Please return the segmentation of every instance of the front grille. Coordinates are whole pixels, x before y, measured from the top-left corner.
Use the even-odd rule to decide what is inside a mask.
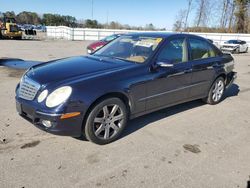
[[[222,46],[225,48],[234,48],[231,46]]]
[[[26,100],[34,100],[35,97],[37,93],[40,88],[40,84],[39,84],[36,82],[32,80],[26,76],[25,75],[22,79],[22,80],[20,84],[19,93],[19,97]]]

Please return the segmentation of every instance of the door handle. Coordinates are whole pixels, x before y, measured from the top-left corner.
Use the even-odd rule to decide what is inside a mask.
[[[216,68],[223,67],[223,64],[219,64],[217,61],[215,64],[214,63],[212,67]]]
[[[184,73],[190,73],[194,70],[191,68],[189,69],[184,70]]]

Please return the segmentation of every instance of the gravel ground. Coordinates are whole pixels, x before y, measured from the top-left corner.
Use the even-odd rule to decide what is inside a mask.
[[[250,135],[250,54],[241,54],[235,56],[238,75],[236,83],[227,91],[225,100],[217,106],[204,105],[201,101],[195,101],[162,110],[130,121],[122,138],[111,144],[103,146],[98,146],[86,141],[69,137],[54,136],[38,129],[17,115],[15,108],[15,86],[19,81],[22,71],[0,67],[0,102],[1,106],[0,111],[0,188],[19,187],[31,188],[36,187],[132,187],[203,188],[246,188],[250,173]],[[70,56],[81,55],[85,53],[88,42],[56,41],[15,41],[5,40],[0,42],[0,57],[17,58],[26,60],[45,61]]]

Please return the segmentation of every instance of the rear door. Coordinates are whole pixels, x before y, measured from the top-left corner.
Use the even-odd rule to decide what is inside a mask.
[[[192,75],[191,86],[190,97],[193,98],[197,98],[206,96],[208,91],[213,81],[216,74],[214,67],[217,66],[221,66],[220,63],[221,59],[219,50],[217,49],[213,46],[207,41],[203,39],[194,37],[189,37],[188,41],[189,45],[189,58],[192,65],[192,70],[193,74]]]

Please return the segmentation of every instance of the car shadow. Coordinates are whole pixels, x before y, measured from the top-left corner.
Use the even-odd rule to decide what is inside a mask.
[[[43,41],[43,39],[39,38],[27,38],[17,39],[13,38],[15,39],[3,38],[0,40],[9,41]]]
[[[186,111],[205,105],[205,103],[200,100],[196,100],[194,101],[181,104],[171,107],[166,108],[152,113],[130,120],[121,137],[122,138],[123,138],[141,129],[151,123],[156,122],[167,117]]]
[[[238,95],[240,92],[240,87],[236,84],[232,84],[232,86],[226,90],[222,99],[222,101],[223,101],[228,98],[238,96]]]
[[[143,128],[151,123],[156,122],[167,117],[190,110],[194,108],[200,107],[204,105],[207,105],[201,100],[196,100],[194,101],[193,101],[181,104],[171,107],[166,108],[155,112],[139,117],[129,121],[127,126],[124,130],[121,136],[118,140],[123,138]],[[233,84],[230,88],[227,89],[222,100],[222,102],[227,99],[233,97],[238,96],[238,95],[240,91],[239,87],[237,84]],[[83,136],[79,137],[74,139],[76,139],[82,141],[89,141]]]
[[[169,117],[173,115],[193,109],[201,106],[206,105],[202,100],[196,100],[194,101],[193,101],[185,103],[171,107],[155,112],[145,115],[129,121],[128,125],[125,129],[124,132],[120,138],[120,139],[125,137],[141,129],[149,124],[160,120],[164,118]],[[237,96],[240,91],[239,87],[237,84],[233,84],[230,88],[227,89],[223,98],[222,101],[227,100],[225,99],[233,97]]]

